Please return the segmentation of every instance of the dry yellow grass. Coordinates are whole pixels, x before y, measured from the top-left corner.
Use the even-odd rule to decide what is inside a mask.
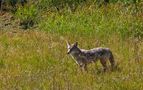
[[[61,89],[68,90],[66,89],[79,90],[77,89],[84,90],[90,90],[97,89],[106,90],[104,89],[111,90],[115,89],[120,90],[124,89],[127,90],[142,90],[143,86],[142,81],[143,70],[142,66],[143,64],[142,59],[138,64],[134,59],[134,53],[132,43],[121,42],[123,43],[121,45],[117,39],[116,35],[115,38],[110,40],[105,46],[109,46],[113,51],[114,56],[115,54],[115,60],[119,63],[117,71],[102,73],[101,71],[99,61],[96,65],[92,64],[88,66],[89,72],[87,73],[80,73],[78,69],[79,68],[72,59],[66,53],[66,44],[63,39],[63,38],[67,39],[72,42],[76,40],[79,41],[79,46],[87,49],[98,46],[98,45],[95,41],[98,39],[94,38],[77,37],[73,37],[55,34],[39,31],[17,31],[14,33],[7,31],[0,34],[0,78],[1,82],[0,83],[1,89],[24,89],[31,90],[35,89],[54,90]],[[142,49],[142,42],[139,48]]]

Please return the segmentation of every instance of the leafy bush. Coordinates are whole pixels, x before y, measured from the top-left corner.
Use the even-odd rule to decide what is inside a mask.
[[[51,7],[49,8],[54,7],[56,7],[58,10],[63,8],[67,6],[68,6],[72,9],[78,7],[76,6],[80,4],[85,1],[87,0],[40,0],[38,4],[39,8],[46,9],[48,8],[46,7]]]
[[[18,8],[18,9],[16,13],[16,17],[20,20],[20,25],[25,29],[32,27],[37,21],[38,19],[38,15],[39,13],[36,7],[34,6],[36,5],[32,5],[22,8]]]

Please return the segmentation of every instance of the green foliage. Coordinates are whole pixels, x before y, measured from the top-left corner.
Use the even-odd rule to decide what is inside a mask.
[[[0,58],[0,69],[5,66],[5,64],[3,60],[3,59]]]
[[[70,33],[74,33],[78,35],[81,35],[89,37],[93,35],[100,37],[110,37],[110,35],[114,34],[118,35],[123,39],[127,39],[131,37],[135,38],[138,37],[142,37],[142,20],[139,19],[141,18],[136,18],[133,14],[132,16],[131,10],[125,11],[124,10],[124,8],[109,7],[112,9],[106,10],[106,12],[104,8],[95,9],[97,10],[90,9],[86,11],[83,9],[84,10],[77,9],[77,12],[73,13],[69,12],[65,10],[62,15],[58,14],[59,13],[52,14],[45,18],[44,22],[41,22],[39,25],[40,29],[43,30],[50,32],[57,33],[65,34]],[[123,13],[123,11],[125,12],[128,14]],[[130,19],[131,18],[133,19]]]
[[[27,6],[23,8],[18,8],[17,12],[15,13],[16,17],[20,20],[20,25],[25,29],[32,27],[39,19],[38,18],[38,14],[40,14],[40,12],[38,12],[37,7],[36,9],[35,5],[29,5],[31,6]]]
[[[141,2],[141,0],[118,0],[125,3],[126,4],[135,3],[133,4]]]
[[[69,7],[72,9],[74,9],[83,2],[85,2],[85,0],[40,0],[37,5],[39,5],[37,6],[41,9],[53,8],[53,7],[58,9],[56,10],[60,10],[68,6]]]

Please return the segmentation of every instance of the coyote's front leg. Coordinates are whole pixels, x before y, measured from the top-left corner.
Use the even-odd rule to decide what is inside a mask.
[[[80,64],[80,69],[83,73],[83,71],[87,71],[87,64],[83,64],[81,66]]]

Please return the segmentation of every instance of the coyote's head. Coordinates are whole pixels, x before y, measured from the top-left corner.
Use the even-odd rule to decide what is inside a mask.
[[[79,42],[76,42],[73,44],[71,46],[69,42],[67,42],[67,47],[68,49],[67,54],[75,54],[80,53],[80,49],[77,47],[78,43]]]

